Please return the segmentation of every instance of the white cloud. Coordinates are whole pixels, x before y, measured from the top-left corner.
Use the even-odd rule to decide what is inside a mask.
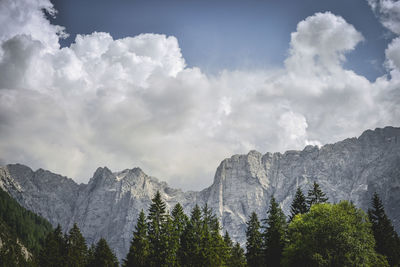
[[[55,15],[56,11],[50,1],[46,0],[2,0],[0,3],[0,25],[2,25],[0,31],[0,42],[5,41],[17,35],[24,34],[31,35],[33,39],[41,41],[45,46],[45,48],[52,49],[59,49],[58,38],[65,36],[64,28],[60,26],[50,24],[42,10],[46,12],[50,15]]]
[[[342,66],[339,65],[345,60],[344,53],[353,50],[358,43],[363,40],[363,36],[355,30],[353,26],[349,24],[341,17],[336,16],[329,12],[325,13],[317,13],[298,23],[296,32],[292,33],[291,38],[291,44],[290,55],[286,62],[286,67],[291,71],[305,75],[314,75],[318,72],[325,71],[335,71]]]
[[[347,52],[353,50],[364,37],[342,18],[329,13],[318,13],[300,22],[296,32],[292,34],[290,53],[284,68],[254,71],[224,71],[214,76],[207,76],[197,68],[187,68],[176,37],[150,34],[115,40],[107,33],[94,33],[87,35],[79,35],[71,46],[60,49],[57,44],[60,28],[50,24],[39,10],[44,7],[52,11],[51,3],[44,1],[24,1],[17,5],[8,0],[1,3],[8,6],[0,10],[0,18],[8,24],[16,21],[4,12],[13,9],[21,18],[21,28],[0,27],[2,53],[0,63],[0,162],[21,162],[36,168],[41,167],[67,175],[80,182],[87,181],[97,166],[106,165],[115,170],[140,166],[149,174],[185,188],[199,189],[211,183],[214,171],[221,160],[235,153],[246,153],[252,148],[262,152],[301,149],[308,144],[317,145],[360,134],[364,129],[399,123],[398,108],[398,81],[395,68],[398,64],[396,41],[386,52],[391,67],[391,77],[385,76],[372,83],[350,70],[346,70],[341,66]]]
[[[369,4],[375,13],[379,18],[382,24],[387,28],[394,33],[398,35],[400,34],[400,1],[394,0],[367,0]]]

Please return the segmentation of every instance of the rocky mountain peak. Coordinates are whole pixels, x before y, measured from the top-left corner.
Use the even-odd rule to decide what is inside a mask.
[[[227,230],[233,239],[244,244],[245,238],[246,222],[252,212],[256,211],[261,219],[266,217],[270,198],[273,194],[287,215],[290,210],[290,205],[298,185],[305,194],[315,180],[319,183],[331,202],[335,202],[345,199],[366,210],[369,206],[371,196],[375,191],[381,196],[386,210],[396,229],[400,229],[400,211],[397,206],[400,201],[400,128],[387,127],[365,131],[359,138],[349,138],[337,143],[321,146],[307,146],[301,151],[290,150],[283,153],[267,153],[263,155],[255,150],[245,155],[235,155],[222,161],[218,167],[211,186],[199,192],[185,192],[169,187],[168,184],[146,174],[139,168],[128,169],[114,173],[106,167],[98,168],[87,185],[78,185],[68,178],[43,170],[33,171],[28,167],[18,164],[8,165],[0,169],[0,185],[23,206],[45,217],[54,225],[60,223],[64,230],[68,230],[76,221],[89,244],[96,241],[104,236],[114,249],[119,259],[126,255],[139,212],[147,210],[156,192],[160,191],[169,211],[179,201],[188,215],[195,204],[203,205],[207,203],[214,211],[220,220],[224,230]]]

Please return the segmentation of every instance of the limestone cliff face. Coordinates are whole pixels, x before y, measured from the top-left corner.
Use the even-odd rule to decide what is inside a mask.
[[[352,138],[333,144],[326,145],[320,148],[308,146],[301,151],[288,151],[284,153],[268,153],[264,155],[253,150],[246,155],[235,155],[221,163],[216,172],[213,185],[199,192],[185,192],[171,188],[167,184],[145,174],[138,168],[113,173],[108,168],[98,168],[88,184],[77,185],[73,180],[40,169],[35,172],[23,165],[10,165],[0,168],[0,186],[7,191],[23,206],[45,217],[54,225],[59,224],[65,229],[69,229],[76,221],[90,245],[101,237],[105,237],[116,251],[118,258],[122,259],[126,255],[136,220],[141,209],[147,211],[152,198],[157,190],[161,192],[169,210],[179,201],[188,214],[195,204],[203,205],[207,203],[218,215],[224,230],[228,230],[234,240],[245,243],[245,223],[252,211],[256,211],[261,219],[266,217],[270,197],[274,195],[286,214],[289,214],[290,205],[297,186],[302,187],[305,194],[314,180],[319,183],[331,202],[337,202],[344,199],[353,201],[356,205],[366,210],[373,192],[378,192],[384,202],[386,210],[398,231],[400,226],[400,128],[386,127],[386,128],[366,131],[358,138]]]

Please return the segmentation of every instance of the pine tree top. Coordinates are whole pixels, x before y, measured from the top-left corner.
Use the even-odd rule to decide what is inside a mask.
[[[308,210],[307,204],[306,203],[306,199],[300,187],[297,187],[296,193],[293,199],[293,201],[291,205],[291,213],[289,217],[289,222],[293,220],[294,217],[298,214],[303,214],[307,212]]]
[[[313,184],[312,188],[308,191],[307,200],[308,207],[309,209],[312,205],[317,204],[324,203],[328,201],[328,199],[325,194],[321,189],[319,184],[318,183],[314,181]]]

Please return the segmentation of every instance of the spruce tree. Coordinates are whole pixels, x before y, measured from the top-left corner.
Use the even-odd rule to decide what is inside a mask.
[[[168,215],[167,214],[165,223],[162,226],[161,245],[162,243],[162,253],[164,260],[163,266],[178,266],[178,262],[177,253],[178,248],[176,242],[176,240],[174,234],[174,227],[172,218]]]
[[[197,203],[192,210],[190,219],[185,228],[181,237],[181,245],[179,251],[179,257],[181,266],[201,266],[202,260],[201,242],[202,228],[201,211]]]
[[[148,220],[148,235],[150,251],[149,258],[149,266],[162,266],[165,262],[165,258],[163,254],[163,243],[162,236],[163,232],[162,229],[163,225],[166,221],[167,214],[166,213],[166,205],[161,198],[161,194],[158,190],[156,194],[152,201],[152,203],[149,209]]]
[[[246,244],[246,255],[247,263],[249,267],[255,267],[262,266],[263,262],[262,239],[262,235],[260,231],[260,223],[257,214],[253,211],[247,224],[246,235],[247,239]]]
[[[87,267],[91,267],[93,262],[94,262],[94,253],[96,248],[95,244],[92,243],[90,247],[88,248],[87,259]]]
[[[289,217],[289,222],[293,220],[294,217],[298,214],[303,214],[307,212],[308,210],[307,204],[306,203],[306,199],[300,187],[298,187],[292,203],[291,206],[291,213]]]
[[[246,260],[243,248],[241,248],[239,243],[236,243],[232,248],[231,252],[231,256],[229,261],[227,265],[230,267],[243,267],[247,266],[246,261]]]
[[[263,220],[264,226],[263,241],[264,257],[265,261],[268,265],[273,267],[280,266],[282,256],[282,252],[285,245],[285,237],[287,225],[285,216],[282,211],[275,199],[272,195],[270,202],[268,213],[268,217]]]
[[[63,235],[62,230],[59,224],[54,231],[49,233],[46,237],[44,244],[39,254],[39,265],[42,267],[58,266],[63,267],[61,266],[66,266],[66,253],[67,255],[66,247],[66,243]]]
[[[200,260],[203,266],[219,266],[223,265],[224,247],[224,243],[221,235],[220,234],[220,226],[218,220],[210,207],[209,209],[207,203],[202,210],[202,220],[201,243],[201,251],[202,256]]]
[[[118,261],[115,255],[104,238],[101,238],[96,245],[92,260],[88,265],[90,267],[118,267]]]
[[[320,188],[319,184],[314,181],[312,189],[308,190],[307,201],[308,208],[309,210],[312,205],[317,204],[324,203],[328,201],[328,199],[325,194]]]
[[[181,237],[187,224],[189,219],[188,218],[184,212],[182,207],[180,203],[177,203],[174,207],[171,213],[171,216],[173,224],[173,229],[171,241],[171,245],[174,248],[177,265],[181,262],[179,251],[179,250],[181,246]]]
[[[224,243],[224,255],[223,253],[224,262],[227,263],[231,262],[232,252],[233,247],[233,243],[229,235],[228,231],[225,231],[225,233],[223,237]]]
[[[123,262],[123,267],[144,267],[148,266],[149,250],[149,243],[147,235],[147,227],[145,214],[144,214],[143,210],[139,213],[139,217],[133,233],[133,237],[131,243],[129,251],[126,258]]]
[[[87,261],[87,247],[86,242],[79,229],[76,223],[75,222],[69,233],[66,240],[67,254],[67,266],[76,267],[82,267],[86,265]]]
[[[399,238],[390,220],[387,216],[385,212],[384,207],[377,193],[374,193],[372,200],[372,209],[368,209],[368,216],[372,226],[373,233],[375,238],[376,244],[375,248],[377,252],[387,257],[388,261],[391,266],[400,266],[400,243]]]

